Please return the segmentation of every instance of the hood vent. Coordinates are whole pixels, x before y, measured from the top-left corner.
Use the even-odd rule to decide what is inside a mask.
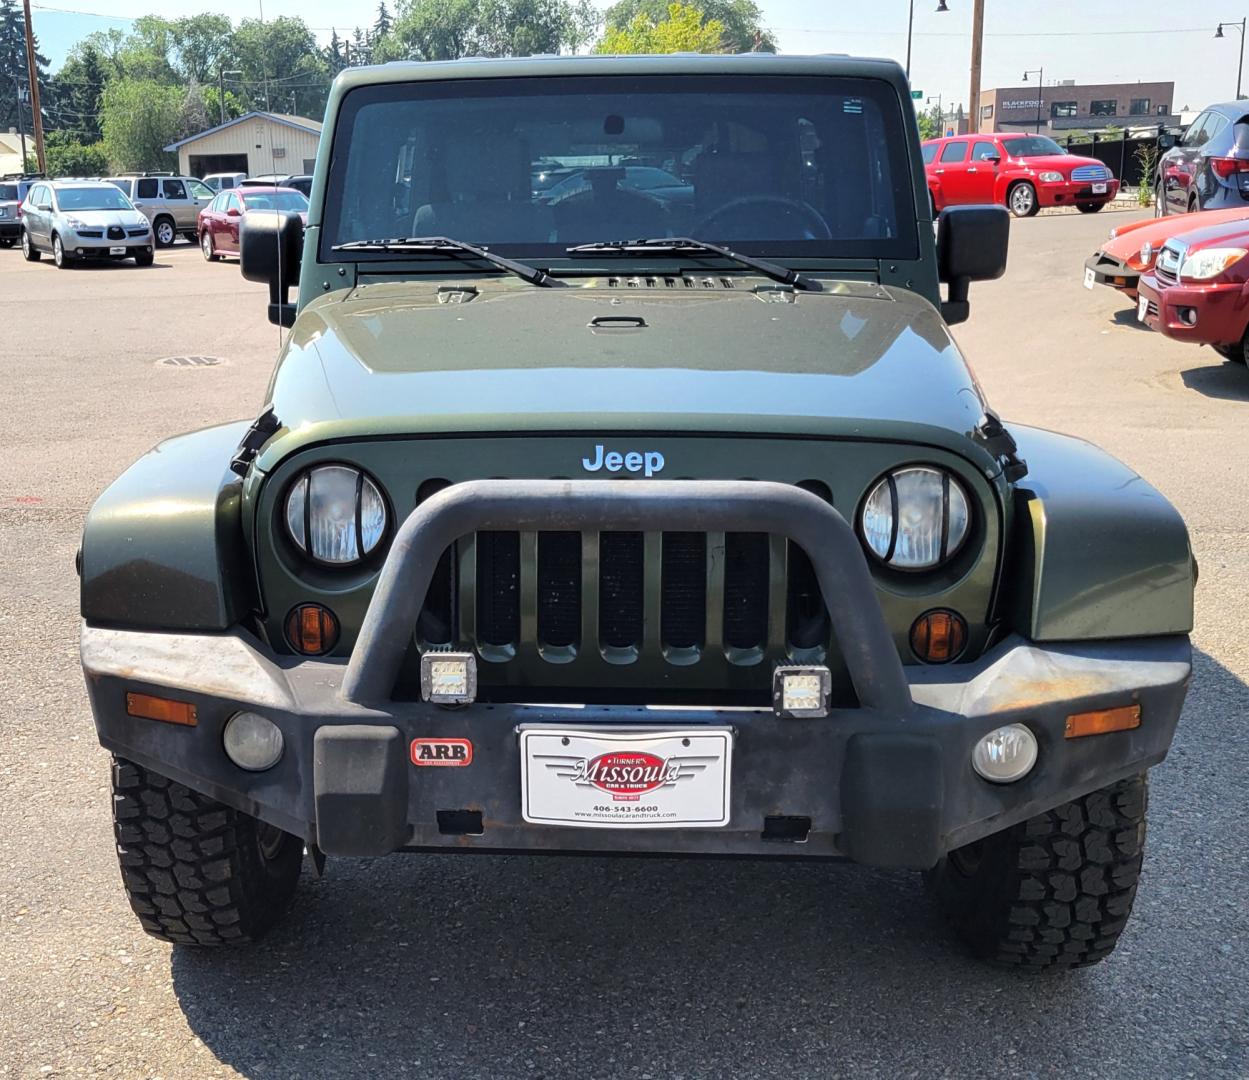
[[[605,279],[608,288],[667,290],[671,291],[704,289],[723,290],[733,290],[736,286],[733,278],[725,276],[673,276],[637,275],[635,276],[612,276]]]

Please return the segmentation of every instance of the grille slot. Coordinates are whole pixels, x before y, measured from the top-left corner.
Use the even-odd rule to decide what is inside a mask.
[[[125,238],[125,230],[119,226],[109,226],[107,230],[107,235],[109,239],[114,239],[119,240]]]
[[[733,648],[745,650],[757,648],[766,642],[769,592],[769,536],[763,533],[727,533],[725,537],[724,642]]]
[[[682,649],[700,648],[704,643],[706,618],[706,573],[707,543],[705,534],[690,532],[663,533],[662,544],[661,590],[661,639],[664,645]]]
[[[538,539],[537,568],[537,624],[538,640],[544,645],[570,647],[578,644],[580,633],[582,577],[582,545],[580,532],[540,532]]]
[[[519,637],[519,615],[520,553],[519,534],[515,532],[481,532],[476,535],[477,561],[477,639],[484,644],[499,647],[515,645]]]
[[[614,649],[625,649],[641,643],[643,624],[644,534],[637,532],[605,532],[600,534],[599,613],[599,635],[601,644]]]
[[[830,621],[814,569],[806,553],[790,541],[787,548],[787,567],[786,626],[788,642],[796,649],[809,650],[821,647],[830,635]]]

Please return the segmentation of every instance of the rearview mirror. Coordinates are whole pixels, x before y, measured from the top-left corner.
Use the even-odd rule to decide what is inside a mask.
[[[242,276],[248,280],[269,283],[269,320],[284,327],[293,326],[297,306],[288,300],[289,288],[298,284],[303,243],[304,226],[300,214],[292,212],[254,211],[243,216],[240,228],[240,261]]]
[[[941,306],[943,317],[948,324],[963,322],[969,317],[968,295],[970,282],[1000,278],[1006,270],[1010,224],[1010,216],[1005,207],[993,205],[954,206],[943,210],[938,219],[937,244],[939,280],[948,285],[948,296]]]

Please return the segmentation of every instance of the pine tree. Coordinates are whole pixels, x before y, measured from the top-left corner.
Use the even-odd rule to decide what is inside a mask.
[[[31,120],[28,87],[24,24],[23,15],[15,0],[0,0],[0,131],[19,127],[19,95],[22,99],[20,108],[21,126],[28,133],[31,129]],[[36,38],[35,49],[36,70],[42,98],[48,85],[47,59],[39,53]]]
[[[392,18],[385,4],[385,0],[380,0],[378,8],[378,15],[373,27],[372,37],[374,41],[378,41],[385,37],[390,31],[393,23]]]
[[[351,61],[353,65],[368,65],[371,61],[371,50],[368,38],[360,27],[356,27],[353,33],[353,40],[351,48]]]
[[[332,35],[329,44],[325,50],[325,58],[331,77],[335,76],[347,66],[347,59],[344,53],[344,45],[337,34],[336,30],[332,30]]]

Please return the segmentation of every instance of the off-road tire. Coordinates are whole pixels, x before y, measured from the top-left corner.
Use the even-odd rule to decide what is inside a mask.
[[[300,874],[303,849],[302,841],[127,760],[115,756],[113,768],[113,800],[115,835],[122,878],[131,906],[147,934],[172,943],[205,946],[244,944],[256,940],[275,924],[291,902]]]
[[[1100,789],[946,856],[925,877],[926,883],[955,929],[979,957],[1001,965],[1033,970],[1080,967],[1099,962],[1112,952],[1130,914],[1140,873],[1146,828],[1147,784],[1144,774]]]
[[[29,233],[24,229],[22,233],[22,253],[25,260],[29,262],[36,262],[41,260],[41,253],[30,238]]]
[[[1106,204],[1103,202],[1089,203],[1091,202],[1081,202],[1076,204],[1079,212],[1087,214],[1094,214],[1100,212]]]
[[[166,216],[156,217],[153,223],[153,229],[156,245],[160,247],[170,247],[176,242],[178,235],[174,221]]]
[[[1021,218],[1034,216],[1040,211],[1039,198],[1035,187],[1027,181],[1017,181],[1007,192],[1006,203],[1013,216]],[[1031,197],[1029,202],[1024,192],[1024,188]]]

